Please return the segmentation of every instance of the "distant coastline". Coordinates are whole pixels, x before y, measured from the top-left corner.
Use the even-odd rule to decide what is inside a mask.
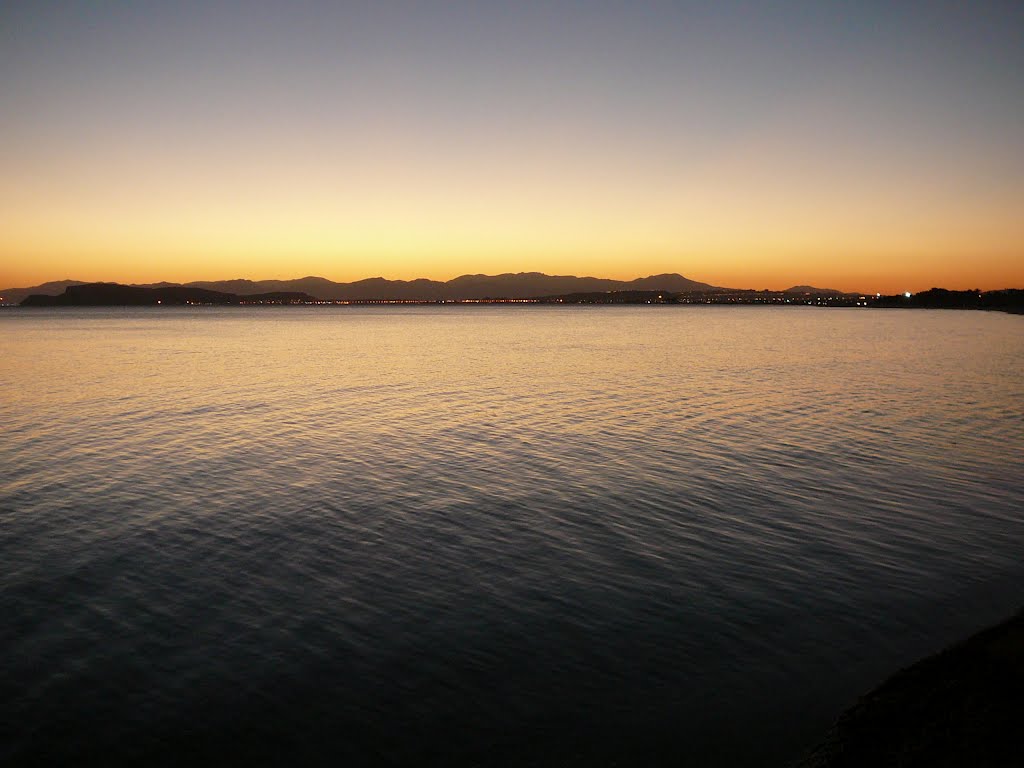
[[[1024,313],[1024,289],[1010,289],[995,291],[953,291],[936,287],[924,292],[893,295],[847,293],[801,285],[782,291],[717,288],[676,275],[654,276],[630,282],[645,284],[667,283],[662,287],[533,294],[539,289],[568,281],[589,281],[593,279],[553,277],[531,274],[513,276],[506,286],[495,286],[492,282],[506,276],[478,281],[474,288],[463,288],[461,294],[430,298],[424,293],[410,292],[408,283],[400,291],[389,285],[360,286],[360,290],[330,290],[327,296],[301,291],[229,292],[196,285],[175,285],[139,286],[114,283],[79,283],[69,281],[28,289],[7,290],[1,301],[7,307],[15,303],[27,307],[237,305],[266,305],[497,304],[598,305],[722,305],[850,307],[996,310],[1019,314]],[[667,286],[683,282],[697,286],[676,291]],[[252,287],[243,281],[230,281],[240,283],[239,288]],[[345,288],[353,284],[332,284]]]
[[[312,276],[288,280],[259,280],[237,279],[217,281],[196,281],[182,284],[167,282],[126,286],[132,288],[158,290],[171,288],[213,292],[237,297],[276,293],[305,294],[319,301],[404,301],[427,302],[496,299],[524,299],[584,292],[641,291],[681,292],[730,290],[686,278],[678,274],[653,275],[626,281],[585,276],[551,275],[535,272],[521,272],[496,275],[466,274],[445,282],[425,279],[393,280],[376,277],[345,283]],[[100,285],[94,281],[61,280],[26,288],[10,288],[0,291],[0,302],[18,304],[31,295],[59,296],[68,288],[87,284]]]

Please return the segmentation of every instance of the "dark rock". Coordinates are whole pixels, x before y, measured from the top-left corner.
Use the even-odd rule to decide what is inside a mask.
[[[1024,611],[1011,619],[900,672],[858,701],[850,710],[844,713],[819,745],[794,768],[823,768],[870,767],[930,768],[960,766],[983,768],[1024,767]]]

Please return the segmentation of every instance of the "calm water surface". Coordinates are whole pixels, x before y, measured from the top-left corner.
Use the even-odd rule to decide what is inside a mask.
[[[0,761],[109,764],[272,763],[389,766],[452,765],[782,765],[815,738],[852,699],[895,669],[1018,608],[1024,593],[1024,316],[963,312],[674,307],[7,309],[0,322]]]

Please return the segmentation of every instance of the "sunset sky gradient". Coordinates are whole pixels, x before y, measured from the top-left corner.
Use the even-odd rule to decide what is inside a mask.
[[[783,288],[798,282],[857,291],[1024,287],[1024,2],[1018,2],[578,2],[467,3],[65,2],[4,3],[0,14],[0,288],[64,278],[137,282],[320,275],[340,281],[370,277],[447,279],[466,272],[539,271],[625,278],[667,271],[731,287]]]

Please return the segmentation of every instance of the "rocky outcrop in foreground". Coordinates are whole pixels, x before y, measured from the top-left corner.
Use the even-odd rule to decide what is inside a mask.
[[[1011,619],[900,672],[867,695],[841,717],[820,745],[794,768],[842,768],[858,766],[914,768],[962,767],[979,768],[1005,768],[1024,766],[1024,610]]]

